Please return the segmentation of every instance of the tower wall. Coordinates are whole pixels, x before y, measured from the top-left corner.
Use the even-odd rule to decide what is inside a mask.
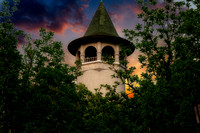
[[[82,60],[82,65],[81,72],[82,70],[82,75],[78,77],[77,82],[78,83],[82,83],[86,85],[90,91],[95,92],[94,88],[100,88],[101,84],[115,85],[116,80],[117,81],[121,83],[121,80],[118,78],[112,78],[112,76],[114,73],[114,71],[109,68],[111,66],[108,64],[104,62],[106,61],[103,61],[102,52],[102,50],[106,47],[108,47],[113,48],[114,52],[113,58],[115,62],[114,61],[115,67],[118,69],[122,69],[118,67],[119,61],[119,45],[117,45],[106,43],[96,42],[98,43],[92,43],[84,45],[81,45],[81,46],[77,52],[77,54],[80,54],[80,56],[76,55]],[[91,46],[95,48],[96,48],[96,56],[98,56],[94,58],[95,60],[88,61],[88,57],[86,60],[86,49]],[[116,90],[118,92],[124,92],[125,90],[125,86],[126,85],[122,84],[118,86]],[[106,90],[105,88],[100,91],[104,93],[105,95]],[[90,58],[93,59],[93,57]]]
[[[83,65],[81,70],[83,75],[79,76],[77,80],[77,83],[82,83],[86,85],[90,91],[95,92],[94,88],[100,88],[100,85],[103,84],[114,85],[114,84],[116,81],[121,82],[121,80],[117,78],[113,78],[110,76],[114,74],[114,71],[110,70],[109,65],[101,61],[93,61],[95,62],[86,63],[88,64],[83,64]],[[126,85],[122,84],[118,86],[116,90],[118,92],[124,92],[125,90],[125,86]],[[106,93],[106,89],[104,87],[104,89],[100,91],[104,94]],[[118,67],[117,65],[116,67]]]

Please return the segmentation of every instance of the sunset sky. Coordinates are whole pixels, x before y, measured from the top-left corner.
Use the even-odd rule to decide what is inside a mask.
[[[31,34],[33,38],[38,37],[38,32],[40,27],[44,27],[48,30],[52,30],[55,34],[55,40],[63,42],[63,46],[65,53],[65,60],[67,64],[73,65],[75,58],[69,53],[67,49],[67,45],[73,40],[83,36],[95,12],[99,5],[101,0],[21,0],[18,11],[14,15],[12,19],[16,27],[25,31]],[[140,11],[140,7],[136,4],[136,0],[103,0],[105,6],[111,18],[118,33],[122,37],[124,37],[122,30],[126,28],[132,29],[136,23],[138,23],[137,15]],[[137,50],[129,57],[130,65],[136,65],[139,69],[139,65],[137,62]],[[0,0],[0,4],[1,2],[4,0]],[[22,47],[20,45],[19,49]]]
[[[65,60],[67,64],[73,65],[75,58],[69,53],[67,49],[67,45],[73,40],[83,36],[88,26],[91,21],[94,14],[99,5],[101,0],[20,0],[21,2],[18,7],[18,11],[14,15],[12,19],[16,27],[25,31],[31,34],[33,38],[38,37],[38,32],[40,27],[44,27],[54,32],[56,41],[61,41],[63,44],[63,48],[65,52]],[[105,6],[118,33],[122,37],[124,38],[123,29],[133,29],[136,24],[141,21],[137,18],[137,14],[141,12],[139,5],[137,4],[137,0],[103,0]],[[128,59],[130,63],[129,66],[136,66],[136,73],[140,73],[140,65],[137,60],[137,57],[139,53],[137,49],[132,55],[130,55]],[[2,7],[1,3],[6,0],[0,0],[0,11]],[[159,5],[163,5],[161,1]],[[22,47],[20,45],[19,49]],[[8,0],[6,1],[12,1]]]

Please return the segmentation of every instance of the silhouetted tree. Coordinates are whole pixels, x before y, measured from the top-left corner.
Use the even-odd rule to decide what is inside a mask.
[[[142,24],[137,24],[134,30],[124,30],[126,37],[135,44],[136,48],[140,50],[141,54],[138,59],[141,64],[141,67],[146,67],[146,72],[142,73],[140,78],[136,75],[131,76],[135,69],[134,67],[124,70],[115,70],[118,76],[128,80],[127,84],[130,86],[134,94],[133,100],[137,106],[132,110],[140,112],[137,120],[135,122],[138,126],[138,132],[198,132],[198,131],[193,110],[193,102],[200,97],[200,90],[198,86],[200,79],[200,73],[199,69],[200,65],[199,59],[200,57],[199,52],[200,54],[199,19],[200,21],[199,12],[200,6],[197,0],[184,2],[182,1],[165,0],[161,6],[156,0],[152,0],[145,2],[139,0],[142,12],[137,17],[142,20]],[[190,6],[191,1],[196,7],[195,9]]]

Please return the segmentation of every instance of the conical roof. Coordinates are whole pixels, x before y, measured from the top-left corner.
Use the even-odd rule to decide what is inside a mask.
[[[119,37],[119,35],[118,35],[116,30],[111,20],[109,15],[108,14],[104,5],[103,2],[100,2],[100,4],[88,28],[84,36],[101,35],[107,35]]]
[[[102,42],[111,43],[115,44],[122,45],[130,49],[131,51],[132,52],[126,54],[129,55],[135,50],[135,48],[132,43],[127,40],[123,38],[119,37],[115,28],[102,1],[101,1],[99,6],[95,13],[95,14],[84,36],[73,41],[69,43],[68,48],[69,52],[73,55],[75,56],[80,46],[85,44],[97,42]]]

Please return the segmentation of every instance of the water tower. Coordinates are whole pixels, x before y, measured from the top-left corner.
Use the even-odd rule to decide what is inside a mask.
[[[134,50],[135,49],[128,40],[121,38],[116,31],[116,30],[110,18],[102,1],[101,1],[99,6],[84,36],[73,41],[69,43],[68,48],[69,52],[73,55],[76,56],[76,60],[81,60],[82,62],[82,66],[81,70],[83,75],[82,75],[77,79],[77,83],[82,83],[86,85],[90,91],[94,92],[95,87],[96,88],[100,88],[100,85],[103,84],[114,85],[115,80],[116,81],[121,82],[121,80],[116,78],[114,78],[110,77],[115,73],[111,70],[110,70],[109,66],[105,61],[105,56],[108,56],[114,60],[114,65],[115,63],[117,67],[118,66],[120,61],[119,57],[121,46],[125,46],[131,50],[131,53],[128,53],[129,56]],[[125,85],[122,84],[117,87],[117,92],[125,91]],[[105,94],[105,89],[101,91]]]

